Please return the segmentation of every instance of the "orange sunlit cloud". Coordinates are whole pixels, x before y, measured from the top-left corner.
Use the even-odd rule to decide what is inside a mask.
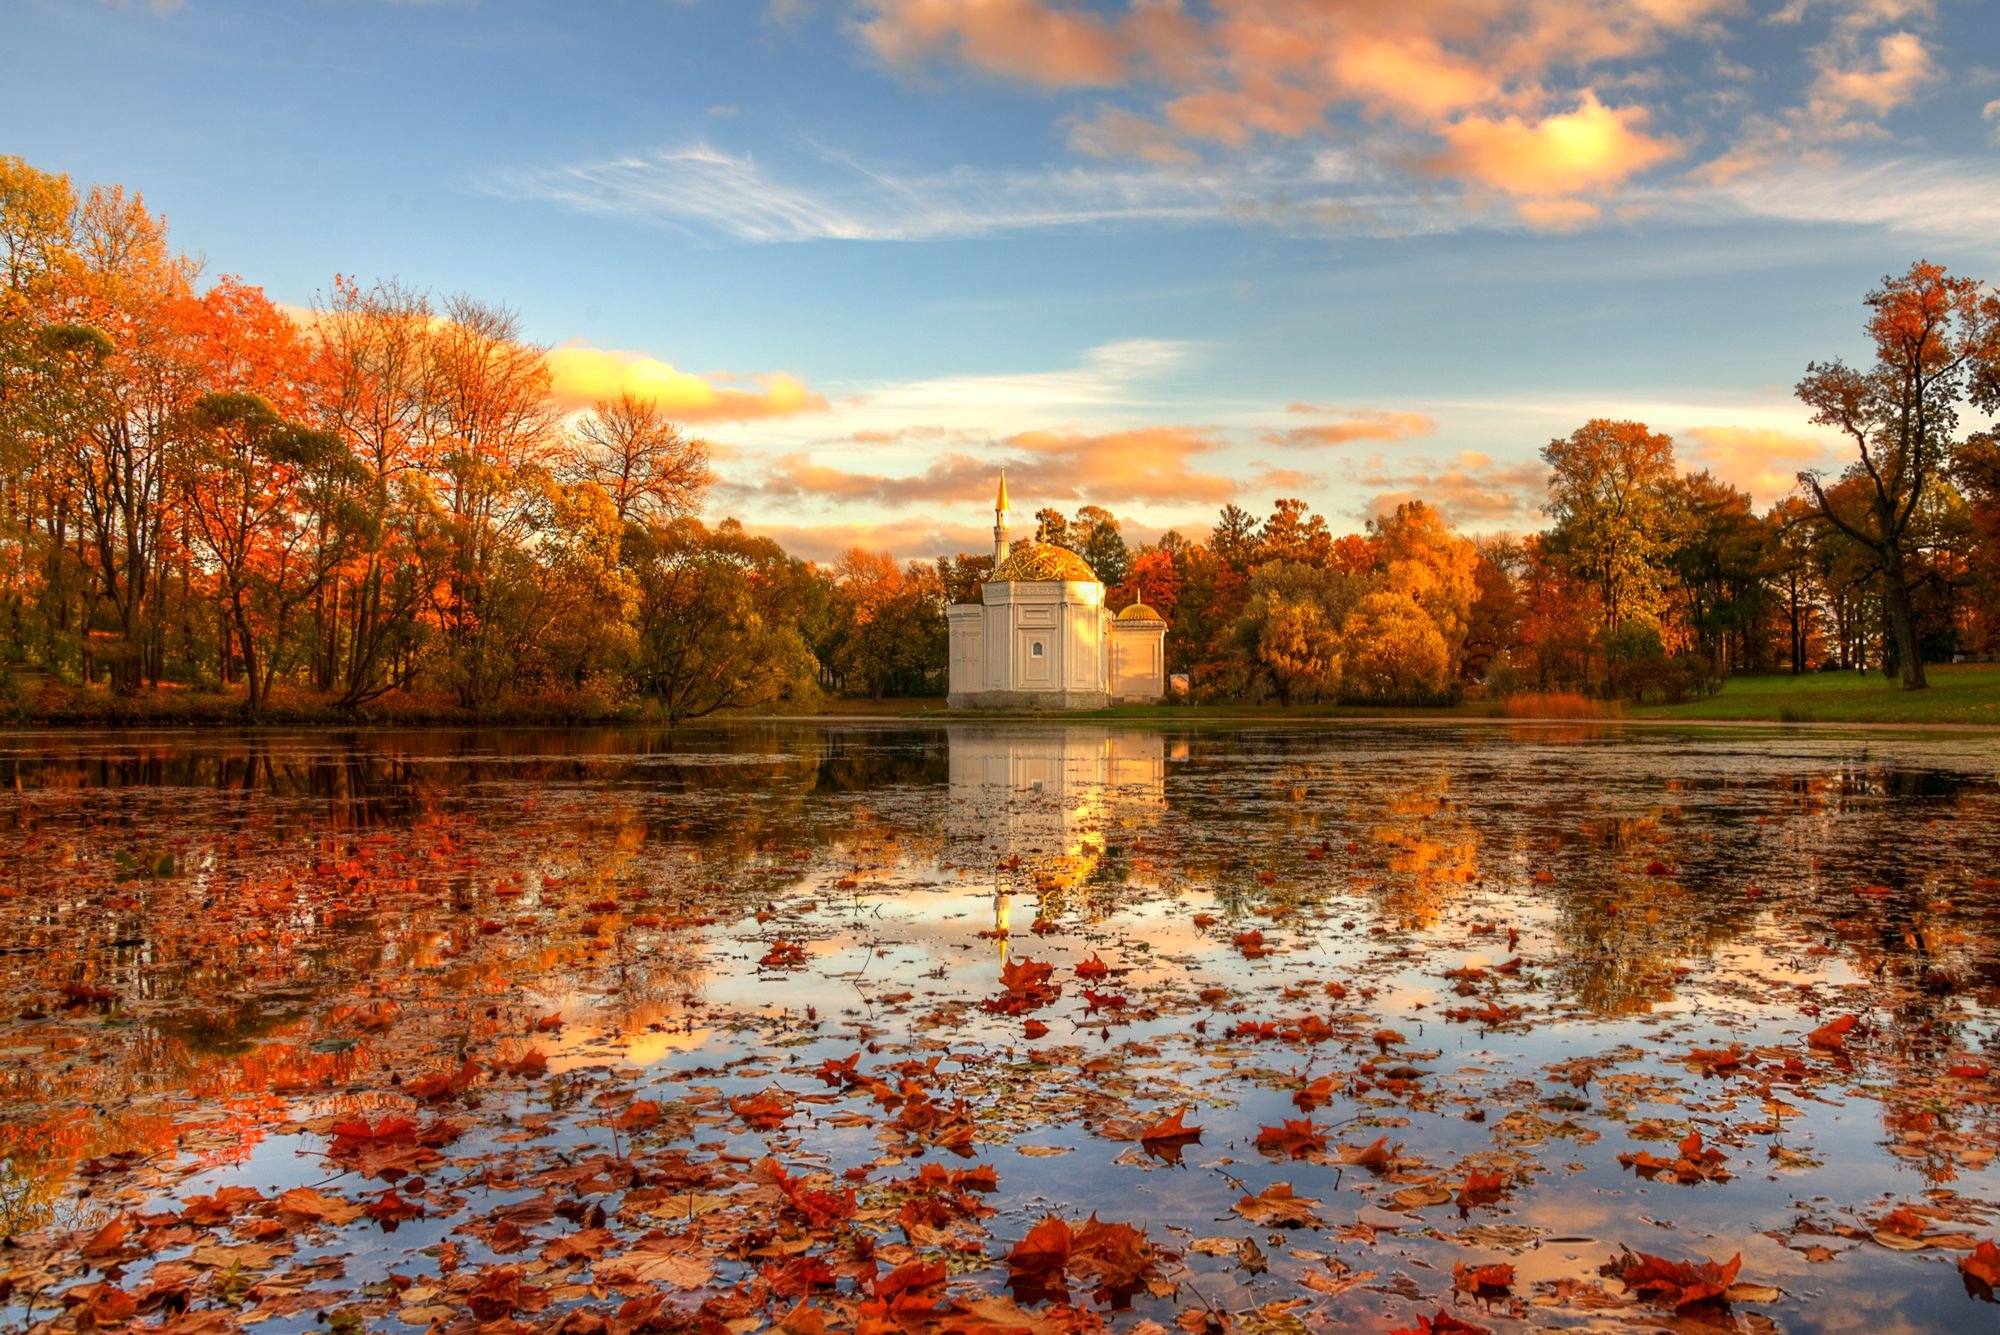
[[[550,350],[548,357],[555,397],[566,409],[579,410],[626,391],[658,404],[678,422],[693,423],[779,418],[828,409],[827,400],[789,375],[775,373],[756,377],[747,384],[718,384],[647,355],[572,344]]]
[[[1502,88],[1493,70],[1479,62],[1448,51],[1423,35],[1344,43],[1333,55],[1333,67],[1342,83],[1374,113],[1390,115],[1421,126],[1497,99]]]
[[[1434,419],[1422,413],[1361,410],[1347,411],[1294,402],[1287,411],[1303,414],[1339,416],[1342,420],[1264,432],[1263,437],[1268,443],[1292,446],[1337,446],[1360,441],[1396,441],[1429,434],[1437,427]]]
[[[1178,143],[1166,128],[1146,118],[1115,107],[1100,107],[1095,115],[1072,124],[1069,144],[1078,151],[1105,158],[1134,158],[1162,165],[1186,164],[1196,161],[1196,154]]]
[[[1547,485],[1547,470],[1540,462],[1501,464],[1483,453],[1467,450],[1442,463],[1420,457],[1389,462],[1377,455],[1355,480],[1362,485],[1379,488],[1365,508],[1369,517],[1390,513],[1402,502],[1421,500],[1439,512],[1448,523],[1463,526],[1532,521],[1538,518]]]
[[[1586,200],[1559,199],[1533,199],[1520,201],[1515,207],[1515,212],[1521,219],[1539,230],[1551,232],[1573,231],[1599,219],[1602,215],[1601,206]],[[1620,217],[1632,216],[1629,211],[1621,210]]]
[[[1876,45],[1872,64],[1856,65],[1829,64],[1822,69],[1811,96],[1822,108],[1858,106],[1882,116],[1911,100],[1918,92],[1935,78],[1936,72],[1928,51],[1920,37],[1903,30],[1880,38]]]
[[[1293,469],[1272,468],[1260,472],[1251,480],[1250,489],[1254,494],[1294,495],[1315,490],[1323,486],[1325,482],[1324,477]]]
[[[1642,130],[1649,116],[1641,107],[1608,108],[1587,88],[1575,109],[1534,120],[1512,115],[1497,118],[1470,116],[1444,129],[1448,150],[1430,160],[1431,169],[1471,180],[1514,196],[1559,197],[1614,187],[1636,174],[1680,154],[1682,148],[1673,138],[1649,136]]]
[[[789,453],[773,461],[760,482],[741,488],[742,497],[769,501],[876,502],[887,505],[948,504],[982,508],[990,503],[1000,467],[1009,469],[1010,489],[1021,502],[1059,504],[1183,503],[1220,504],[1238,493],[1239,485],[1234,479],[1194,468],[1194,460],[1219,448],[1221,441],[1205,428],[1168,426],[1099,433],[1036,431],[1018,433],[973,451],[940,454],[920,473],[897,475],[852,470],[819,462],[806,453]]]
[[[816,524],[792,524],[753,520],[744,522],[749,531],[776,541],[788,554],[806,560],[830,564],[853,548],[892,553],[900,559],[930,559],[945,553],[991,551],[991,526],[937,522],[926,517],[892,521]]]
[[[1710,425],[1688,428],[1681,434],[1695,445],[1688,453],[1690,463],[1706,468],[1723,481],[1749,492],[1759,504],[1767,505],[1796,488],[1798,471],[1825,465],[1832,455],[1824,443],[1812,437],[1772,428]]]
[[[1681,155],[1677,140],[1647,133],[1643,106],[1607,107],[1588,86],[1563,81],[1604,62],[1630,61],[1674,38],[1703,32],[1719,16],[1740,8],[1736,0],[1582,0],[1502,6],[1486,0],[1443,0],[1414,6],[1377,0],[1331,6],[1322,0],[1235,0],[1203,14],[1169,3],[1129,0],[1123,8],[1088,10],[1045,0],[871,0],[859,32],[883,59],[904,69],[944,60],[1041,87],[1119,87],[1157,98],[1149,109],[1107,104],[1072,127],[1071,146],[1098,156],[1125,155],[1167,165],[1190,160],[1190,144],[1242,148],[1261,135],[1290,140],[1325,131],[1334,112],[1355,110],[1368,120],[1439,137],[1445,148],[1428,159],[1432,170],[1530,201],[1616,188],[1640,172]],[[1536,226],[1571,228],[1596,216],[1581,207],[1541,203],[1520,210]],[[1638,89],[1645,72],[1607,71],[1600,85]]]
[[[1123,74],[1125,42],[1104,23],[1089,15],[1049,7],[1036,0],[879,0],[875,16],[859,25],[863,36],[891,63],[905,66],[949,51],[969,63],[1002,75],[1048,86],[1106,85],[1118,82]]]

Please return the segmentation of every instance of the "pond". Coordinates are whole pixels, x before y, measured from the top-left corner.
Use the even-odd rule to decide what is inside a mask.
[[[1239,1331],[1609,1328],[1874,1331],[1992,1328],[1999,1259],[2000,738],[1936,734],[1580,725],[1243,727],[770,722],[676,730],[0,734],[0,1320],[13,1328],[404,1329],[1031,1331]]]

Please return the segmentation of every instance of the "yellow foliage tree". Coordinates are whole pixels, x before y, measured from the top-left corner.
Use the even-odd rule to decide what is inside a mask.
[[[1471,609],[1478,595],[1477,574],[1479,559],[1475,545],[1452,530],[1434,508],[1420,500],[1401,503],[1392,515],[1370,522],[1376,545],[1381,590],[1406,595],[1430,617],[1448,650],[1449,670],[1455,674],[1469,627]]]
[[[1347,694],[1383,701],[1420,701],[1433,699],[1445,692],[1452,673],[1452,653],[1436,623],[1415,598],[1404,592],[1383,589],[1365,596],[1348,615],[1342,627],[1342,675]]]

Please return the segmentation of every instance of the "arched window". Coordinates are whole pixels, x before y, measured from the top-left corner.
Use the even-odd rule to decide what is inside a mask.
[[[1031,647],[1031,657],[1040,658],[1044,656],[1044,644],[1040,641],[1034,641]]]

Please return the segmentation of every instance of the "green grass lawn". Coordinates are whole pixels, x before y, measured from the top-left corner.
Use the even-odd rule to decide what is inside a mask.
[[[1853,672],[1734,677],[1713,697],[1676,706],[1624,704],[1621,713],[1627,719],[1766,722],[1919,724],[2000,726],[2000,665],[1931,665],[1927,670],[1931,689],[1906,693],[1876,670],[1864,677]],[[1490,718],[1500,713],[1497,703],[1477,701],[1447,708],[1299,706],[1284,710],[1275,705],[1123,706],[1101,711],[1081,711],[1062,716],[1075,722],[1096,719],[1191,722],[1255,719],[1260,721],[1357,720],[1387,717],[1440,721]],[[942,699],[889,701],[868,707],[865,702],[829,701],[825,712],[944,713]]]
[[[1713,697],[1676,706],[1625,706],[1625,717],[1806,722],[1978,724],[2000,725],[2000,665],[1934,665],[1926,668],[1931,689],[1906,693],[1877,670],[1864,677],[1851,672],[1734,677]]]

